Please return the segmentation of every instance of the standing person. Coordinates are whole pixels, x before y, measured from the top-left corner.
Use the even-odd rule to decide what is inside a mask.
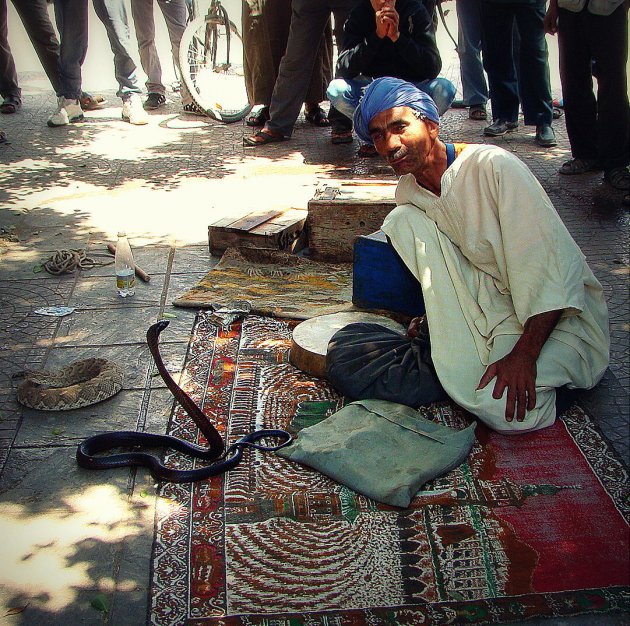
[[[13,0],[13,3],[55,93],[60,90],[60,83],[58,71],[59,55],[59,42],[48,13],[48,3],[44,0]],[[0,106],[0,113],[11,114],[22,108],[21,91],[19,87],[17,75],[6,37],[7,33],[6,22],[6,0],[0,0],[0,94],[6,97]],[[80,102],[83,111],[101,108],[105,101],[102,96],[94,96],[82,91]]]
[[[80,100],[82,93],[81,85],[82,81],[81,69],[87,52],[88,38],[88,7],[87,0],[54,0],[55,17],[60,36],[59,59],[58,64],[59,86],[56,91],[58,98],[58,108],[48,119],[48,126],[57,127],[84,120],[84,115]]]
[[[131,6],[141,64],[148,79],[146,84],[148,95],[143,106],[151,111],[166,105],[166,89],[162,81],[162,71],[155,40],[154,0],[131,0]],[[179,47],[187,22],[188,11],[185,0],[156,0],[166,22],[171,48],[172,57],[176,67],[179,67]],[[183,110],[187,112],[197,112],[197,108],[194,104],[191,95],[183,81],[180,86],[180,94]]]
[[[573,157],[562,165],[559,172],[565,175],[581,174],[591,170],[603,170],[605,181],[615,189],[630,190],[630,174],[627,169],[630,162],[630,112],[628,98],[626,65],[628,58],[628,3],[623,0],[610,0],[604,3],[586,0],[551,0],[545,20],[545,28],[548,33],[558,35],[560,71],[567,131]],[[597,98],[593,92],[593,63],[597,72]]]
[[[140,94],[142,90],[138,81],[136,64],[132,57],[132,45],[127,12],[124,0],[93,0],[93,6],[98,17],[105,27],[114,57],[115,76],[119,86],[117,94],[122,100],[122,119],[134,125],[144,125],[148,123],[148,117],[143,108]]]
[[[382,228],[402,260],[419,282],[424,298],[432,364],[443,388],[453,400],[496,431],[507,433],[527,432],[551,426],[556,418],[556,388],[590,388],[597,384],[607,369],[609,358],[609,322],[603,290],[540,184],[522,161],[498,146],[443,142],[439,136],[439,117],[432,99],[409,83],[385,76],[369,85],[355,115],[355,129],[362,139],[373,142],[378,152],[400,177],[396,193],[396,208],[387,216]],[[352,358],[378,359],[379,355],[366,332],[363,355],[355,351]],[[398,376],[404,386],[405,371],[395,372],[381,365],[383,375],[395,389]],[[357,334],[351,340],[360,343]]]
[[[52,24],[49,18],[46,0],[13,0],[15,8],[22,21],[35,50],[55,92],[59,90],[60,85],[58,73],[59,43]],[[0,0],[0,94],[4,98],[0,108],[0,112],[7,114],[15,113],[22,106],[21,91],[18,82],[18,78],[8,41],[7,14],[7,5],[6,0]]]
[[[401,78],[410,82],[433,98],[441,115],[448,110],[455,94],[455,86],[445,78],[437,78],[442,64],[436,41],[432,17],[421,0],[362,0],[351,13],[345,25],[343,48],[337,63],[337,78],[329,85],[328,96],[333,106],[348,118],[352,117],[364,89],[374,78],[388,76]],[[366,156],[376,154],[368,145],[359,149],[359,155]],[[337,138],[333,127],[333,141]]]
[[[489,95],[482,59],[482,43],[481,0],[456,0],[456,9],[458,20],[458,52],[460,63],[460,71],[463,93],[462,106],[468,107],[470,120],[487,120],[486,108]]]
[[[337,15],[348,14],[358,0],[293,0],[290,30],[285,54],[282,58],[270,105],[270,118],[263,128],[250,137],[243,137],[243,144],[247,147],[255,147],[283,140],[290,137],[308,91],[320,41],[330,18],[331,12]]]
[[[242,26],[245,80],[249,102],[253,105],[264,105],[247,118],[247,126],[263,126],[269,119],[269,107],[281,60],[286,50],[291,20],[291,0],[244,0],[242,12]],[[320,43],[305,100],[305,116],[307,121],[316,126],[329,126],[328,118],[319,103],[325,99],[325,90],[332,77],[332,30],[329,22]]]
[[[520,93],[525,125],[536,125],[536,142],[542,147],[551,147],[557,144],[552,126],[553,110],[548,63],[548,53],[544,30],[545,0],[481,0],[483,62],[488,77],[493,123],[484,128],[484,135],[493,137],[500,136],[518,129],[519,97]],[[517,74],[513,40],[515,26],[520,37],[518,79]]]

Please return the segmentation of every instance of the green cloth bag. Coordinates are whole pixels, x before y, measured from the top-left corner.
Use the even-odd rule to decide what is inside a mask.
[[[411,407],[383,400],[360,400],[347,405],[331,416],[315,425],[302,429],[292,443],[276,452],[279,456],[314,468],[336,481],[379,502],[406,508],[423,484],[456,468],[467,458],[475,439],[475,423],[460,431],[423,418]]]

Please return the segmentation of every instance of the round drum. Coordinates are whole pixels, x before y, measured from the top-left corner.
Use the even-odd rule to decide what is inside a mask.
[[[294,330],[292,336],[292,344],[289,359],[294,366],[303,371],[316,377],[325,378],[326,374],[326,354],[329,341],[338,330],[352,323],[365,322],[376,323],[404,334],[407,330],[403,325],[385,316],[364,312],[340,312],[342,313],[329,314],[315,317],[300,323]]]

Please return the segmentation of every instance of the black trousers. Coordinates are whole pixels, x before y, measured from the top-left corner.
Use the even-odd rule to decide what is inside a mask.
[[[519,93],[526,125],[551,124],[553,115],[547,47],[544,30],[545,0],[537,0],[535,5],[516,2],[501,3],[485,0],[481,3],[482,13],[482,36],[483,62],[488,78],[493,118],[514,122],[518,119]],[[514,59],[513,48],[514,27],[520,36],[519,59]],[[517,79],[517,64],[519,71]]]
[[[626,64],[628,56],[628,18],[626,10],[622,4],[609,16],[593,15],[586,10],[576,13],[563,9],[559,10],[558,26],[560,73],[564,103],[566,124],[573,157],[584,159],[596,159],[600,167],[605,170],[629,165],[630,159],[630,112],[627,88]],[[593,91],[593,71],[597,79],[597,98]]]

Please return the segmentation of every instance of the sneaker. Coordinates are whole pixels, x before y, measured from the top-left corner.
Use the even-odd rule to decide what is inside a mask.
[[[509,122],[505,120],[495,119],[492,124],[484,128],[484,135],[493,137],[505,135],[506,133],[511,132],[518,128],[518,122]]]
[[[144,104],[144,108],[148,110],[154,110],[166,104],[166,99],[164,95],[159,93],[151,92],[148,96]]]
[[[123,101],[122,114],[122,119],[133,125],[146,125],[149,120],[148,116],[142,105],[141,99],[138,94],[132,94],[131,96]]]
[[[69,123],[76,123],[84,120],[84,113],[78,99],[68,99],[61,95],[58,99],[58,106],[57,111],[50,116],[47,122],[48,127],[57,127],[66,125]]]
[[[630,173],[627,167],[618,167],[604,171],[604,180],[615,189],[625,191],[630,190]]]
[[[557,145],[556,137],[551,125],[547,124],[541,124],[536,127],[536,134],[535,139],[536,143],[542,147],[552,147]]]

